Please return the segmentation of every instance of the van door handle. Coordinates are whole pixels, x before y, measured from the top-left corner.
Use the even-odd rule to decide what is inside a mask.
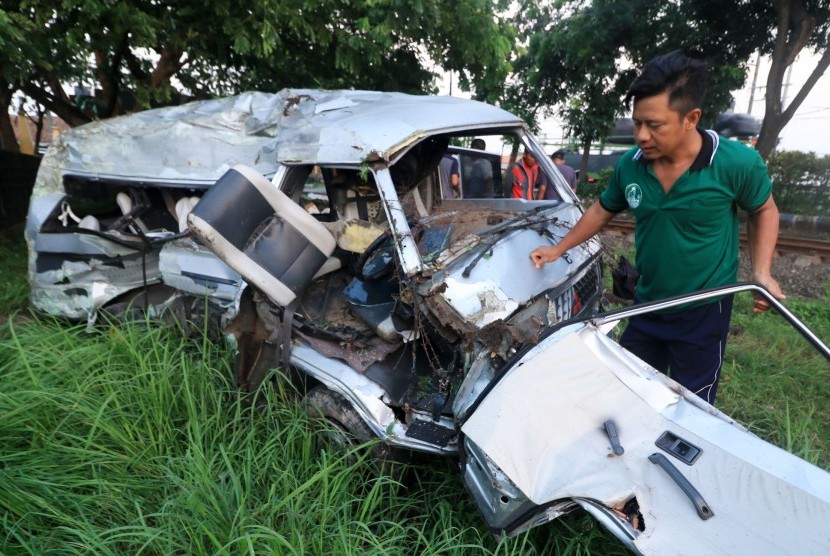
[[[677,469],[665,456],[659,453],[653,453],[648,458],[651,462],[661,467],[681,489],[693,503],[698,515],[702,520],[706,520],[715,515],[701,494],[696,489]]]
[[[611,444],[614,455],[620,456],[623,455],[625,451],[620,442],[618,432],[614,420],[608,420],[603,423],[604,430]]]

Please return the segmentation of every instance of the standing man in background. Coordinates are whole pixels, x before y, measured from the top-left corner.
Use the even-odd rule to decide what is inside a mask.
[[[560,149],[551,154],[551,159],[565,180],[574,192],[577,187],[576,173],[574,169],[565,163],[565,151]],[[537,200],[557,200],[558,198],[554,187],[545,183],[541,183],[537,195]]]
[[[755,150],[698,127],[702,115],[701,107],[708,83],[708,68],[704,61],[688,58],[678,51],[650,60],[629,89],[625,102],[632,100],[636,147],[620,158],[607,188],[558,245],[537,247],[530,256],[538,269],[598,233],[618,213],[629,208],[636,219],[635,237],[636,266],[641,275],[636,285],[635,302],[647,302],[708,288],[734,283],[737,279],[739,238],[738,207],[748,212],[749,251],[752,263],[750,280],[763,286],[778,299],[786,298],[771,274],[771,262],[778,233],[779,218],[766,165]],[[731,316],[732,300],[731,295],[691,306],[631,318],[619,343],[656,369],[667,374],[710,404],[714,404]],[[754,312],[762,312],[770,307],[763,299],[756,298]]]
[[[573,191],[576,191],[577,185],[576,173],[573,168],[566,164],[565,159],[565,152],[562,148],[552,153],[551,158],[557,168]]]
[[[511,197],[532,200],[536,198],[534,192],[537,186],[541,185],[540,174],[540,168],[533,154],[529,149],[525,149],[522,158],[513,165],[512,174],[512,182]]]
[[[470,185],[465,184],[465,198],[490,198],[494,197],[494,184],[493,169],[489,161],[485,158],[475,158],[471,165],[470,180]],[[474,138],[471,143],[471,149],[486,151],[486,144],[484,140],[480,138]]]
[[[441,176],[441,181],[442,195],[444,199],[453,199],[458,196],[460,184],[459,171],[459,165],[458,160],[449,154],[444,155],[439,165],[439,169]]]

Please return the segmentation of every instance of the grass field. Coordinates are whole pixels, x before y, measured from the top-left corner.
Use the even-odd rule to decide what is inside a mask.
[[[0,553],[5,554],[527,554],[628,554],[586,514],[573,514],[513,539],[495,541],[476,513],[451,459],[420,460],[407,487],[372,473],[364,446],[350,455],[315,450],[310,424],[292,390],[280,380],[268,390],[266,410],[254,410],[240,402],[231,384],[232,354],[227,346],[183,338],[176,330],[141,325],[105,326],[89,333],[84,326],[42,318],[5,324],[0,331]],[[830,369],[775,315],[752,316],[748,299],[739,299],[718,406],[761,436],[829,470],[830,464]],[[0,311],[5,314],[25,307],[25,263],[21,244],[0,245],[2,264]],[[787,303],[821,338],[830,339],[830,296],[821,301]]]

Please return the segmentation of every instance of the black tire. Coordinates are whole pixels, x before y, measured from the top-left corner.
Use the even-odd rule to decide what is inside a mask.
[[[347,450],[378,438],[348,401],[341,395],[323,386],[316,386],[307,393],[303,399],[302,404],[307,414],[314,419],[323,419],[328,423],[317,430],[317,441],[320,449],[333,450]],[[398,480],[402,478],[404,465],[408,460],[408,453],[399,449],[395,449],[383,442],[377,442],[369,448],[375,469],[380,473],[391,475]]]

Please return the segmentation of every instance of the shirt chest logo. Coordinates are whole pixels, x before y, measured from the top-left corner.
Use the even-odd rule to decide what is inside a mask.
[[[626,200],[631,208],[634,209],[638,207],[642,201],[643,195],[642,189],[640,188],[639,184],[635,183],[631,183],[625,187],[624,191]]]

